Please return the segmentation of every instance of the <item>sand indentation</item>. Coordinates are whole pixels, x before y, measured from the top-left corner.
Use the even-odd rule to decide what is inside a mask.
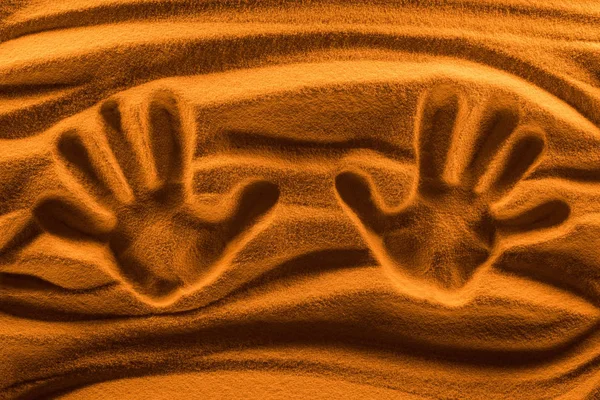
[[[518,110],[502,108],[488,111],[475,126],[479,132],[469,132],[464,105],[453,87],[439,86],[422,97],[417,116],[415,138],[418,172],[417,183],[409,199],[397,209],[387,209],[368,177],[359,171],[344,171],[337,176],[335,182],[337,192],[343,202],[356,217],[368,242],[382,264],[396,273],[412,276],[426,283],[446,289],[457,289],[465,285],[479,267],[485,264],[494,250],[498,230],[508,229],[522,231],[550,228],[562,223],[569,216],[569,205],[558,199],[548,201],[509,219],[504,220],[493,213],[492,206],[499,201],[521,180],[534,169],[545,149],[545,139],[543,133],[528,128],[518,129]],[[460,140],[464,142],[474,138],[472,147],[458,148],[453,145]],[[448,168],[450,156],[454,158],[452,166],[465,165],[464,169],[458,171]]]
[[[194,197],[190,185],[192,177],[189,170],[194,146],[193,133],[186,129],[174,98],[168,94],[156,93],[150,100],[139,124],[135,117],[125,123],[116,102],[109,99],[100,106],[100,117],[104,123],[106,143],[91,143],[87,145],[81,136],[71,131],[66,132],[57,139],[56,152],[65,180],[73,181],[74,193],[47,194],[34,206],[34,215],[44,230],[56,236],[83,241],[93,240],[107,244],[115,257],[119,275],[142,297],[156,304],[173,301],[179,291],[197,283],[209,273],[219,259],[226,258],[232,242],[245,233],[276,204],[279,194],[278,186],[262,179],[242,182],[226,204],[217,205],[218,209],[200,204]]]
[[[600,131],[598,127],[598,73],[592,69],[596,27],[565,34],[566,21],[551,27],[529,24],[526,36],[518,36],[534,12],[522,13],[518,26],[500,14],[480,19],[475,5],[461,9],[414,6],[436,20],[409,26],[423,18],[402,5],[372,11],[369,3],[348,8],[341,2],[293,15],[276,0],[269,9],[253,1],[245,13],[220,21],[238,2],[208,2],[204,13],[174,20],[170,2],[159,1],[161,21],[145,20],[148,3],[131,8],[109,1],[87,14],[84,2],[73,0],[52,18],[15,19],[0,35],[12,39],[0,44],[0,113],[0,354],[0,396],[23,398],[55,397],[90,384],[80,395],[134,387],[153,381],[147,376],[165,373],[155,386],[198,384],[208,376],[271,383],[293,373],[292,386],[316,383],[349,392],[353,386],[367,397],[383,393],[413,393],[430,398],[526,398],[593,395],[598,380],[600,271]],[[135,19],[116,14],[133,9],[141,11]],[[125,378],[137,378],[96,386],[91,384]],[[80,24],[69,20],[73,15],[86,16]]]

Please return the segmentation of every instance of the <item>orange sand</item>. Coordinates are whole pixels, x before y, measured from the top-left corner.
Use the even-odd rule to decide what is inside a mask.
[[[133,399],[148,398],[343,399],[600,399],[600,4],[592,1],[299,1],[27,0],[0,4],[0,399]]]

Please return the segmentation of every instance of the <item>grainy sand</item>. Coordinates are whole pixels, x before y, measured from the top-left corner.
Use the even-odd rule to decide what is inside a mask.
[[[293,1],[27,0],[0,4],[0,399],[133,399],[598,399],[600,394],[600,4],[592,1]]]

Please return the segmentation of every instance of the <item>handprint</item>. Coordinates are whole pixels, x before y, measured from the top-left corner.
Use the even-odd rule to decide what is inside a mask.
[[[75,240],[93,240],[105,243],[115,256],[117,272],[145,300],[158,303],[170,301],[180,289],[188,287],[205,277],[236,241],[276,204],[279,194],[278,187],[272,183],[260,180],[242,183],[229,199],[218,206],[208,206],[194,200],[191,186],[192,178],[191,164],[194,148],[194,133],[187,127],[173,96],[167,93],[159,92],[154,94],[146,108],[144,118],[133,115],[124,118],[117,102],[109,99],[102,105],[98,116],[104,135],[95,141],[80,133],[71,131],[61,135],[57,142],[58,168],[75,189],[67,193],[56,193],[44,196],[34,208],[34,214],[42,227],[50,233]]]
[[[493,252],[500,232],[511,232],[545,228],[560,224],[569,216],[569,206],[560,199],[550,200],[538,205],[519,215],[506,217],[494,213],[493,205],[506,196],[511,189],[533,169],[545,150],[545,136],[537,129],[518,126],[518,113],[510,108],[494,109],[476,125],[479,131],[471,146],[464,146],[467,151],[452,150],[458,135],[471,133],[465,125],[464,105],[459,95],[451,88],[443,86],[430,91],[422,99],[417,117],[415,137],[418,177],[414,190],[405,203],[393,210],[385,206],[368,176],[359,171],[345,171],[336,176],[335,185],[338,196],[359,225],[365,238],[382,264],[395,272],[414,278],[423,279],[445,289],[458,289],[470,280],[475,270],[486,262]],[[450,175],[447,170],[451,156],[455,157],[453,166],[462,165],[458,174]]]

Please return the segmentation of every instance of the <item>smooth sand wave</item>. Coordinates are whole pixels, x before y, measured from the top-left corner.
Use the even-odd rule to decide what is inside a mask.
[[[0,134],[0,398],[189,398],[562,398],[594,398],[598,393],[600,266],[600,134],[597,5],[514,2],[449,2],[442,4],[346,4],[332,1],[293,3],[140,1],[36,3],[0,8]]]

